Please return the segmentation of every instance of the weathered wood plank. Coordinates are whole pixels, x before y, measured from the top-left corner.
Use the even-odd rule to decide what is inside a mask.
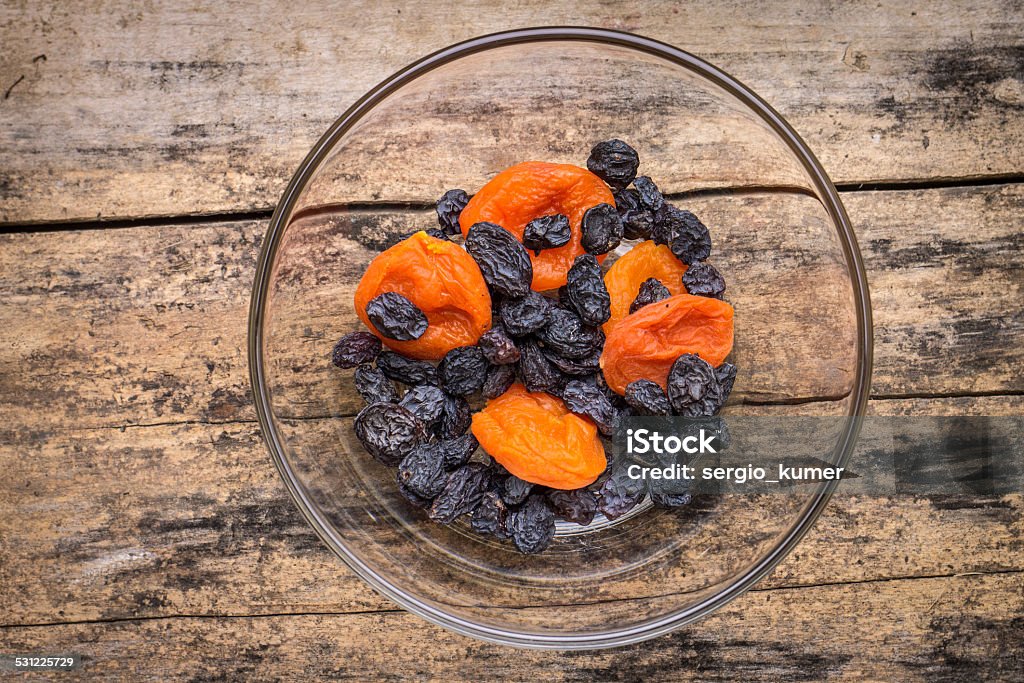
[[[0,593],[0,624],[21,624],[193,614],[253,614],[390,609],[391,603],[364,586],[315,536],[289,498],[253,423],[217,425],[194,424],[67,431],[0,446],[0,582],[8,589]],[[837,496],[797,550],[762,585],[783,586],[1024,569],[1024,500],[1017,496],[950,501],[903,497]],[[872,414],[1020,415],[1024,409],[1024,396],[871,402]],[[658,586],[623,587],[621,597],[664,593]],[[780,414],[806,414],[808,406],[760,408]]]
[[[4,50],[0,58],[0,195],[0,220],[22,222],[264,209],[274,205],[301,158],[330,122],[367,89],[410,61],[459,40],[513,26],[576,24],[620,28],[674,43],[711,60],[753,87],[784,114],[811,145],[835,179],[844,182],[986,176],[1024,172],[1021,15],[1010,0],[903,5],[860,2],[832,4],[727,2],[704,6],[657,1],[636,12],[596,1],[563,6],[533,0],[507,6],[499,16],[478,2],[447,3],[443,9],[412,3],[347,3],[343,15],[344,31],[338,31],[339,8],[327,2],[308,2],[282,13],[275,4],[219,3],[215,7],[176,3],[93,2],[88,11],[59,5],[14,3],[0,8]],[[492,150],[467,154],[461,140],[458,164],[474,179],[491,170],[488,159],[513,136],[481,140]]]
[[[569,681],[614,680],[875,680],[930,681],[1017,680],[1023,663],[1019,645],[1024,636],[1024,578],[1018,573],[995,576],[968,576],[750,592],[698,624],[647,643],[596,652],[536,652],[484,644],[446,632],[405,613],[287,616],[259,618],[198,618],[0,629],[0,646],[7,652],[74,652],[84,654],[84,666],[76,675],[60,674],[60,680],[94,678],[131,681],[240,679],[251,680],[338,679],[397,681],[413,678],[461,681],[491,680],[534,681],[542,670],[544,680]]]
[[[22,439],[56,429],[191,420],[216,421],[252,419],[245,354],[247,304],[256,254],[264,226],[254,221],[100,231],[0,235],[0,289],[4,294],[0,323],[11,341],[0,349],[0,409],[7,418],[0,431]],[[1022,186],[846,194],[868,266],[876,322],[874,391],[879,394],[1022,391],[1024,356],[1019,340],[1024,324],[1019,219],[1024,197]],[[309,325],[305,373],[324,371],[333,333],[342,333],[345,322],[326,307]],[[358,214],[355,220],[368,244],[382,232],[399,231],[405,224],[392,214]],[[722,198],[692,202],[700,211],[742,227],[741,202]],[[330,402],[333,412],[350,414],[357,407],[345,382],[334,382],[316,400]],[[720,252],[742,261],[743,250],[725,244]]]

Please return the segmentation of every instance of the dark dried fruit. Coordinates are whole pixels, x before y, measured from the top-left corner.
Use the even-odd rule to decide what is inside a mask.
[[[429,426],[441,419],[446,398],[445,393],[437,387],[432,385],[418,385],[411,388],[400,401],[399,405],[408,410],[425,424]]]
[[[618,139],[613,139],[596,144],[592,149],[587,161],[587,168],[614,189],[620,189],[626,187],[635,177],[639,162],[638,154],[631,146]]]
[[[490,491],[483,495],[480,502],[472,514],[470,522],[472,529],[477,533],[494,536],[500,539],[505,539],[509,537],[507,526],[508,522],[508,509],[503,501],[497,493]]]
[[[431,520],[444,524],[450,524],[462,515],[471,512],[479,503],[488,487],[491,474],[490,469],[479,463],[468,463],[448,474],[445,485],[434,501],[429,514]]]
[[[368,331],[356,331],[342,337],[333,347],[331,359],[335,366],[345,369],[356,367],[365,363],[372,363],[380,352],[382,347],[380,339]]]
[[[410,386],[425,384],[437,385],[439,381],[435,367],[426,361],[411,359],[391,351],[385,350],[379,354],[377,361],[378,368],[389,378]]]
[[[401,496],[410,503],[416,507],[421,508],[429,508],[432,503],[431,499],[423,497],[409,489],[402,481],[400,478],[396,478],[398,486],[397,487]]]
[[[703,262],[698,262],[690,266],[682,277],[682,281],[688,293],[694,295],[721,299],[726,289],[726,284],[724,278],[714,266]]]
[[[614,407],[603,392],[594,384],[581,380],[573,380],[568,382],[562,394],[562,398],[569,410],[579,415],[590,418],[597,426],[600,432],[606,436],[612,435],[618,411]]]
[[[459,218],[462,211],[469,202],[469,197],[466,192],[460,189],[446,191],[436,203],[436,211],[439,225],[447,235],[455,235],[461,233]]]
[[[680,210],[670,207],[667,220],[671,223],[673,235],[672,240],[669,245],[673,253],[679,260],[688,265],[694,264],[705,259],[710,255],[712,246],[709,231],[695,215],[688,211]]]
[[[514,382],[516,378],[515,365],[492,365],[488,370],[482,389],[483,396],[488,399],[493,399],[503,394]]]
[[[630,305],[629,310],[630,314],[649,304],[669,298],[672,295],[669,289],[659,280],[655,278],[650,278],[641,283],[637,296]]]
[[[366,309],[366,313],[372,324],[381,334],[390,339],[401,341],[411,341],[419,338],[426,332],[428,324],[427,318],[421,310],[406,297],[395,292],[384,292],[368,302]]]
[[[467,463],[479,446],[479,444],[475,436],[471,434],[464,434],[455,438],[440,441],[438,447],[439,447],[444,468],[448,470],[453,470]]]
[[[562,214],[554,214],[536,218],[527,223],[524,229],[522,244],[527,248],[534,250],[537,255],[541,250],[560,247],[569,243],[571,236],[571,229],[568,217]]]
[[[531,340],[522,344],[520,348],[521,356],[517,366],[519,376],[529,392],[545,391],[557,382],[559,375],[557,371],[550,363],[538,345]]]
[[[525,481],[513,475],[510,474],[502,480],[499,492],[503,501],[508,505],[513,506],[518,506],[526,499],[534,488],[534,484]]]
[[[552,312],[549,324],[540,332],[539,337],[549,349],[566,358],[573,359],[581,359],[589,356],[601,347],[605,339],[603,331],[597,327],[586,325],[580,317],[575,312],[556,307]]]
[[[731,394],[737,373],[737,367],[730,363],[722,363],[715,371],[716,378],[720,384],[722,396],[722,404],[726,401]]]
[[[514,363],[519,360],[520,353],[514,342],[504,328],[496,324],[492,329],[482,335],[477,344],[488,361],[495,365],[505,365]]]
[[[354,375],[354,381],[356,390],[367,404],[378,403],[397,402],[400,398],[395,386],[385,375],[382,371],[368,364],[363,364],[357,369]]]
[[[615,193],[616,208],[623,225],[623,238],[631,240],[645,240],[650,238],[655,220],[654,213],[644,207],[641,203],[639,192],[634,189],[625,189]]]
[[[417,446],[426,441],[427,437],[423,423],[407,410],[393,403],[376,403],[363,408],[355,418],[355,434],[368,452],[385,465],[396,465]]]
[[[531,290],[525,297],[510,297],[502,299],[499,305],[499,314],[505,330],[514,337],[520,337],[528,335],[542,328],[548,322],[552,305],[551,299]]]
[[[601,487],[598,493],[599,500],[598,509],[609,519],[613,520],[625,514],[634,508],[646,495],[646,483],[644,479],[635,479],[628,476],[628,469],[624,466],[616,466],[609,477]]]
[[[602,275],[601,268],[595,257],[589,254],[585,254],[576,258],[567,275],[566,294],[573,308],[587,325],[600,325],[609,320],[611,313],[611,299]]]
[[[533,277],[533,268],[527,251],[512,233],[493,223],[481,222],[472,226],[466,235],[465,246],[466,250],[477,263],[486,282],[491,289],[506,296],[519,297],[525,296],[530,290]]]
[[[446,393],[444,406],[440,420],[435,426],[435,432],[440,439],[449,439],[463,435],[470,426],[472,417],[472,411],[467,401],[461,397],[448,395]]]
[[[554,536],[555,530],[555,518],[554,513],[543,496],[535,494],[528,498],[521,508],[513,512],[509,527],[510,533],[515,546],[523,553],[531,554],[540,552],[546,548]]]
[[[447,473],[444,468],[441,451],[436,443],[420,444],[408,454],[399,464],[397,476],[399,482],[408,490],[423,498],[433,498],[441,492],[447,481]]]
[[[599,371],[601,350],[598,349],[588,356],[578,359],[569,359],[559,355],[551,349],[544,348],[544,353],[548,360],[561,372],[567,375],[576,376],[582,376],[591,375]]]
[[[624,228],[623,223],[615,207],[605,203],[601,203],[589,209],[584,213],[581,224],[581,245],[586,252],[597,255],[605,254],[618,247],[624,235]]]
[[[553,508],[555,513],[559,518],[585,526],[591,523],[597,511],[597,498],[594,493],[586,489],[577,489],[569,491],[554,490],[548,493],[548,499]]]
[[[662,507],[680,507],[688,505],[692,499],[690,481],[683,479],[653,479],[647,484],[651,500],[656,505]]]
[[[671,415],[671,405],[665,391],[655,382],[641,378],[626,385],[625,400],[631,408],[641,415],[666,416]]]
[[[480,349],[474,346],[465,346],[450,350],[438,364],[437,371],[441,385],[447,393],[457,396],[465,396],[479,391],[482,387],[486,374],[488,363]]]
[[[646,176],[639,176],[632,182],[637,191],[641,205],[645,208],[653,212],[660,210],[664,204],[664,199],[662,194],[650,177]]]
[[[724,400],[721,383],[719,383],[712,366],[695,354],[684,354],[677,359],[672,366],[667,379],[667,394],[675,414],[687,417],[711,416],[719,410]]]

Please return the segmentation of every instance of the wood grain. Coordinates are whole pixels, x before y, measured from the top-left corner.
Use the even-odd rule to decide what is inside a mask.
[[[743,80],[773,104],[809,142],[835,180],[845,183],[979,177],[1024,172],[1021,16],[1011,0],[922,4],[725,2],[701,6],[656,1],[634,9],[594,1],[560,6],[536,0],[514,3],[496,14],[479,1],[450,4],[443,10],[415,3],[302,3],[282,12],[275,3],[136,3],[124,1],[90,3],[88,10],[57,4],[5,4],[0,13],[5,48],[0,66],[0,220],[10,222],[57,221],[133,216],[261,210],[274,206],[302,157],[327,126],[367,89],[410,61],[454,42],[512,26],[575,24],[625,29],[672,43],[706,58]],[[459,159],[486,158],[460,150]]]

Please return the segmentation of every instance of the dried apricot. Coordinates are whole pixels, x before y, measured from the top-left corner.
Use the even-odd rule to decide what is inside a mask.
[[[636,380],[643,379],[654,381],[664,389],[670,369],[678,357],[688,353],[697,354],[713,366],[719,366],[731,352],[733,341],[733,307],[722,300],[685,294],[678,294],[662,301],[648,305],[622,319],[608,335],[600,363],[608,385],[619,394],[624,394],[628,384]]]
[[[612,264],[604,276],[605,284],[611,299],[611,317],[604,325],[604,330],[607,335],[629,312],[630,305],[636,297],[642,283],[649,278],[656,278],[674,295],[687,293],[681,279],[687,268],[671,251],[668,246],[656,244],[652,241],[648,240],[638,244]]]
[[[475,223],[490,222],[501,226],[522,240],[526,226],[531,220],[560,213],[568,217],[571,228],[571,238],[565,246],[529,253],[533,266],[533,289],[539,291],[557,288],[566,283],[566,275],[576,257],[584,253],[581,243],[581,223],[584,213],[593,206],[604,203],[614,206],[614,198],[606,183],[586,169],[572,165],[530,161],[511,166],[494,177],[474,195],[460,215],[460,224],[464,236]]]
[[[571,490],[589,485],[606,469],[607,461],[594,422],[571,413],[561,400],[546,393],[531,393],[521,384],[516,383],[502,395],[489,401],[483,410],[472,416],[472,432],[484,450],[515,476],[525,481],[557,489]]]
[[[481,272],[472,257],[456,244],[432,237],[422,230],[381,253],[370,263],[355,292],[355,309],[362,322],[390,348],[408,357],[427,360],[438,360],[454,348],[473,345],[491,325],[491,299]],[[426,316],[428,324],[422,335],[415,339],[403,341],[388,338],[377,330],[367,314],[367,305],[384,292],[395,292],[409,300]]]

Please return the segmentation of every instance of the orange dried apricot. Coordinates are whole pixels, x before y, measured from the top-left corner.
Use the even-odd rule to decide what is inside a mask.
[[[526,224],[538,217],[555,214],[564,214],[569,220],[572,233],[569,243],[560,247],[529,253],[533,266],[533,289],[539,291],[553,289],[565,284],[568,270],[577,256],[585,253],[580,243],[582,217],[588,209],[600,203],[615,204],[612,193],[604,182],[590,171],[575,165],[530,161],[514,165],[501,172],[484,185],[471,199],[460,215],[460,226],[464,236],[475,223],[486,221],[497,224],[511,232],[521,241]]]
[[[607,337],[600,362],[607,384],[619,394],[624,394],[627,385],[635,380],[646,379],[656,382],[664,389],[671,366],[679,356],[689,353],[697,354],[713,366],[719,366],[731,352],[733,341],[733,307],[722,300],[685,294],[679,294],[646,306],[622,319]]]
[[[454,348],[474,344],[491,325],[491,299],[481,272],[472,257],[455,243],[429,236],[426,232],[420,231],[378,255],[369,265],[355,292],[355,309],[362,322],[390,348],[408,357],[425,360],[438,360]],[[418,339],[399,341],[384,337],[372,324],[366,312],[367,303],[384,292],[395,292],[407,298],[425,314],[428,322],[426,330]]]
[[[674,295],[687,293],[681,279],[687,268],[671,251],[667,245],[660,245],[648,240],[638,244],[612,264],[604,276],[605,284],[611,298],[611,318],[603,325],[606,335],[624,318],[629,314],[629,307],[637,296],[641,283],[650,278],[656,278]]]
[[[516,383],[500,396],[489,401],[485,408],[472,416],[472,432],[485,451],[516,477],[532,483],[558,489],[570,490],[590,485],[605,470],[607,463],[603,447],[593,422],[570,412],[561,400],[546,393],[531,393],[521,384]]]

